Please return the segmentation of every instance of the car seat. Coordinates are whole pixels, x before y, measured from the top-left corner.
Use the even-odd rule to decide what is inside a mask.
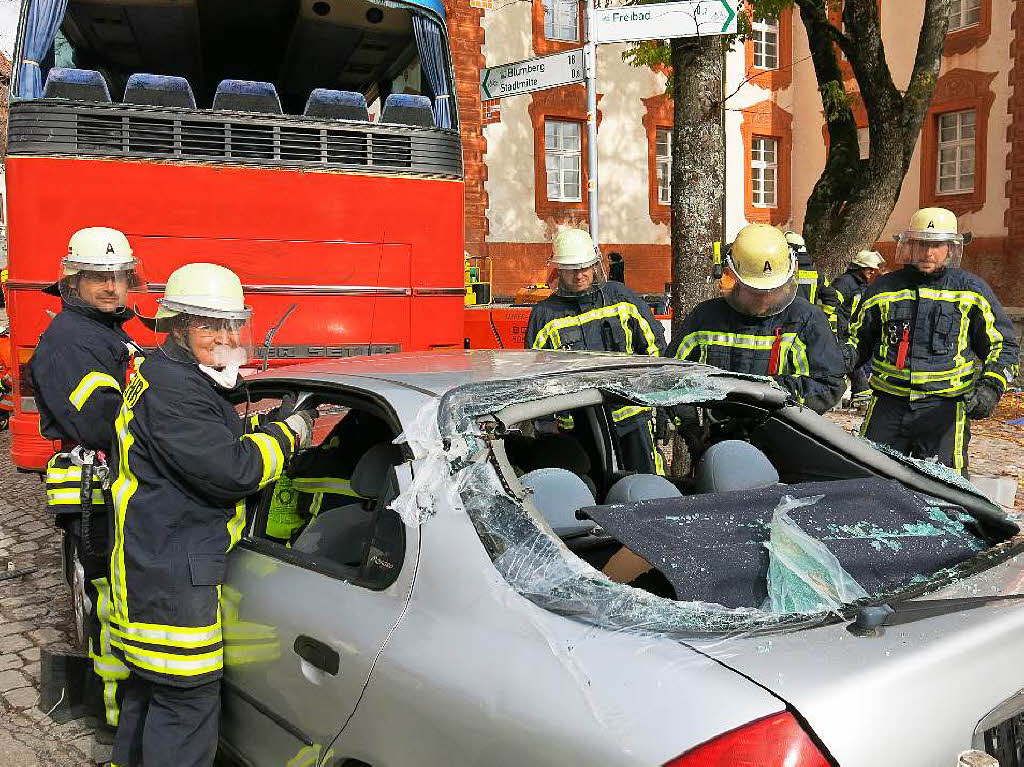
[[[717,493],[765,488],[780,483],[780,477],[778,472],[764,453],[752,444],[739,440],[725,440],[709,447],[698,463],[695,475],[695,487],[699,493]]]
[[[618,480],[608,491],[604,499],[604,504],[623,504],[655,499],[679,497],[683,494],[677,487],[664,477],[652,474],[632,474]]]
[[[578,536],[591,532],[597,526],[591,520],[577,520],[575,514],[577,510],[596,505],[594,496],[581,477],[568,470],[560,468],[539,468],[520,477],[521,484],[531,492],[530,500],[557,535],[564,538]]]

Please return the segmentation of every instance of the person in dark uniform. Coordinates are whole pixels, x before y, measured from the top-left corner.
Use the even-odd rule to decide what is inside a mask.
[[[834,302],[828,307],[823,306],[841,345],[845,345],[849,337],[849,326],[867,289],[877,277],[885,259],[877,251],[861,250],[851,261],[846,271],[830,283],[834,293]],[[860,396],[868,396],[870,392],[868,385],[868,366],[864,365],[857,368],[850,374],[851,396],[860,402]]]
[[[968,468],[969,419],[989,418],[1018,369],[1019,343],[1010,322],[989,285],[978,276],[959,268],[966,237],[959,234],[955,214],[943,208],[924,208],[913,215],[908,229],[897,238],[897,261],[906,265],[881,277],[865,293],[850,328],[846,359],[850,370],[870,362],[872,396],[861,430],[863,436],[910,456],[938,460],[966,477]]]
[[[250,309],[245,305],[240,282],[234,272],[213,264],[188,264],[171,273],[155,320],[159,349],[137,363],[115,422],[116,440],[112,454],[114,541],[110,557],[113,647],[131,669],[111,761],[118,766],[193,767],[213,765],[217,744],[224,648],[219,597],[229,551],[238,543],[246,522],[245,497],[279,478],[295,451],[310,445],[314,414],[306,411],[243,423],[226,395],[241,384],[238,367],[251,359]]]
[[[819,273],[815,264],[806,247],[804,238],[799,234],[793,231],[786,231],[785,238],[789,247],[797,262],[796,278],[799,295],[813,305],[820,305],[822,300],[830,298],[829,284],[824,274]]]
[[[822,311],[800,296],[795,278],[797,263],[782,232],[768,225],[752,224],[741,230],[727,255],[722,283],[723,296],[702,302],[685,318],[678,334],[673,339],[666,356],[709,364],[730,371],[771,377],[799,403],[823,414],[837,403],[845,390],[843,354]]]
[[[587,231],[564,227],[554,238],[551,264],[557,271],[557,284],[554,294],[534,306],[530,315],[526,337],[526,348],[578,351],[599,351],[654,356],[660,356],[665,349],[664,328],[654,317],[646,302],[622,283],[604,281],[600,254]],[[651,408],[630,405],[613,410],[612,416],[619,438],[624,467],[641,472],[665,474],[662,458],[654,443]]]
[[[83,569],[87,612],[85,619],[89,654],[95,671],[103,683],[103,702],[106,726],[97,730],[97,742],[111,743],[123,692],[118,683],[128,677],[128,669],[111,653],[109,624],[105,616],[109,602],[106,554],[108,521],[99,476],[105,466],[101,455],[109,451],[114,435],[114,420],[121,405],[121,392],[132,358],[140,349],[121,327],[134,313],[125,307],[129,290],[144,289],[141,267],[125,235],[114,229],[95,227],[78,230],[71,236],[60,279],[44,291],[62,298],[62,308],[40,338],[29,364],[43,437],[61,443],[61,451],[49,459],[46,475],[47,503],[59,525],[77,542],[76,548]],[[82,472],[99,472],[86,509],[87,542],[82,540]]]
[[[609,273],[608,277],[609,281],[613,281],[625,284],[625,263],[623,257],[617,252],[611,252],[609,255]]]

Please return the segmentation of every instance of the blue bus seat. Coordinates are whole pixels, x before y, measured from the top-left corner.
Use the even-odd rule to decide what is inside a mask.
[[[195,110],[196,102],[190,85],[187,78],[145,73],[135,73],[130,76],[125,87],[123,103],[130,104],[190,108]]]
[[[400,124],[427,127],[437,127],[430,99],[426,96],[411,94],[390,94],[386,99],[379,122],[385,123]]]
[[[92,70],[54,67],[49,70],[44,88],[43,98],[59,98],[72,100],[110,103],[111,99],[109,90],[106,80],[100,72]]]
[[[227,110],[274,114],[282,114],[283,110],[275,86],[268,82],[226,79],[221,81],[217,87],[213,101],[212,108],[216,110]]]
[[[318,117],[332,119],[341,119],[368,122],[370,118],[365,97],[361,93],[350,91],[344,91],[321,88],[312,90],[307,100],[303,115],[311,117]]]

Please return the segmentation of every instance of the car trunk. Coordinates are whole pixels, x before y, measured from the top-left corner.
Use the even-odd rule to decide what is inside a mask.
[[[958,753],[971,748],[985,748],[984,733],[1024,708],[1008,701],[1024,688],[1024,665],[1020,661],[1020,640],[1024,633],[1024,593],[1023,573],[1024,553],[922,598],[892,604],[896,612],[876,636],[859,636],[849,630],[850,621],[782,633],[749,636],[704,648],[705,652],[779,696],[802,715],[839,764],[849,767],[887,765],[934,767],[957,764]],[[1002,756],[1002,767],[1022,764]]]

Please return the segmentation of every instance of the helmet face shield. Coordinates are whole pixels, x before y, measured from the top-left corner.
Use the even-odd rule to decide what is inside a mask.
[[[577,268],[568,268],[554,264],[556,268],[556,284],[555,291],[558,295],[567,297],[588,295],[601,289],[606,282],[606,278],[600,257],[595,257],[595,260],[588,264]]]
[[[793,301],[797,293],[798,284],[795,277],[781,286],[767,290],[761,290],[748,286],[738,279],[722,282],[723,295],[727,303],[736,311],[746,316],[760,318],[773,316],[785,310]]]
[[[158,319],[156,329],[157,343],[165,354],[175,360],[195,363],[218,370],[236,371],[254,360],[251,317],[217,317],[189,312],[175,312],[162,305],[163,316]]]
[[[911,230],[900,235],[897,242],[896,263],[913,266],[924,274],[937,273],[946,268],[958,267],[962,261],[963,247],[963,236],[946,232],[935,232]]]
[[[133,259],[129,262],[118,264],[93,264],[65,259],[62,263],[62,274],[57,283],[61,297],[66,304],[90,308],[107,313],[122,311],[126,305],[128,292],[144,292],[146,288],[146,281],[140,264]]]

